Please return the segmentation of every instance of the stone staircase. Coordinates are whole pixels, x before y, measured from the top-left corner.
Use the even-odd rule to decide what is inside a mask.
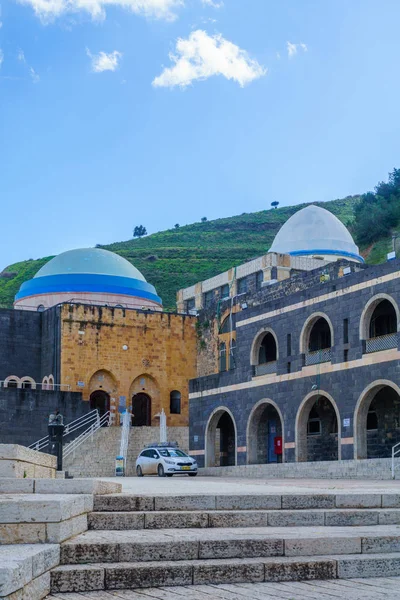
[[[305,493],[285,494],[222,495],[175,495],[137,496],[126,494],[95,496],[94,510],[89,516],[89,530],[61,544],[61,564],[50,572],[52,593],[131,589],[151,587],[250,582],[266,582],[400,576],[400,494],[386,493]]]
[[[113,477],[115,473],[115,458],[119,453],[121,437],[121,428],[116,426],[100,428],[76,450],[75,455],[71,454],[64,461],[64,467],[74,478],[83,477]],[[159,438],[159,427],[135,427],[130,430],[128,449],[127,476],[135,476],[135,462],[138,455],[145,445],[156,442]],[[188,451],[188,427],[168,427],[168,433],[169,439],[177,442],[184,451]]]

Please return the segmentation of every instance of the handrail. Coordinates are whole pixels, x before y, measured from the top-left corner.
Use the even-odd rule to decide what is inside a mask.
[[[76,449],[84,442],[89,438],[93,436],[96,431],[102,427],[110,425],[111,415],[110,411],[108,411],[97,419],[88,429],[83,432],[76,438],[69,443],[65,448],[63,452],[63,456],[64,458],[68,457],[71,453],[75,453]]]
[[[97,422],[99,415],[98,410],[94,409],[71,422],[65,425],[63,436],[64,437],[81,428],[91,422]],[[48,446],[49,442],[49,437],[48,435],[33,443],[27,448],[33,449],[39,451]]]
[[[399,442],[392,447],[392,479],[395,479],[395,469],[399,467],[400,465],[395,466],[395,458],[396,456],[400,456],[400,442]]]
[[[129,440],[129,434],[131,423],[131,414],[127,411],[123,412],[122,420],[121,435],[120,450],[119,457],[122,457],[124,461],[124,474],[126,474],[126,467],[127,455]]]

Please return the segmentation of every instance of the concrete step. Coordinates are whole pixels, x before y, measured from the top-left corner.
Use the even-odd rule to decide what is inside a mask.
[[[200,529],[108,531],[88,531],[72,538],[61,545],[61,564],[80,564],[96,562],[111,563],[123,562],[174,561],[203,559],[246,558],[280,556],[303,556],[341,554],[360,554],[400,552],[400,526],[395,525],[387,526],[343,527],[271,527]]]
[[[345,508],[349,509],[388,508],[400,508],[400,494],[372,493],[311,494],[306,492],[294,494],[271,494],[233,495],[229,494],[213,495],[165,495],[155,496],[147,495],[115,494],[96,496],[94,502],[94,511],[99,512],[168,511],[178,511],[247,510],[303,510]]]
[[[225,527],[235,528],[240,527],[263,527],[324,526],[356,526],[400,524],[400,509],[316,509],[307,511],[301,510],[277,510],[273,511],[259,510],[224,511],[188,511],[170,512],[159,511],[143,512],[137,511],[123,512],[93,512],[88,517],[88,525],[90,530],[122,530],[155,529],[208,528]]]
[[[307,556],[300,558],[285,557],[170,561],[166,562],[147,562],[65,565],[53,569],[51,573],[51,593],[127,589],[168,586],[185,586],[195,584],[216,584],[245,582],[319,580],[356,577],[391,577],[400,575],[400,553],[387,554],[315,556]]]

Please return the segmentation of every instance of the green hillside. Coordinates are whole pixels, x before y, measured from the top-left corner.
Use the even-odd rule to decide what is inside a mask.
[[[177,290],[191,285],[267,252],[277,232],[282,225],[293,213],[307,205],[303,204],[236,216],[193,224],[153,234],[143,238],[130,240],[100,247],[116,252],[133,263],[156,288],[163,301],[165,308],[174,309]],[[52,256],[35,260],[30,260],[10,265],[0,275],[0,307],[11,307],[14,295],[24,281],[31,278]],[[355,208],[360,202],[360,195],[318,204],[335,214],[344,224],[352,230]],[[376,263],[384,259],[386,252],[390,250],[391,236],[386,236],[361,248],[364,252],[367,262]]]

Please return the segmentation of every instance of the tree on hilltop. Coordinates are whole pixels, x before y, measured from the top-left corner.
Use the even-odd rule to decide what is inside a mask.
[[[135,226],[133,233],[133,237],[136,237],[140,238],[143,236],[147,235],[147,231],[145,227],[142,225],[138,225],[140,226]]]

